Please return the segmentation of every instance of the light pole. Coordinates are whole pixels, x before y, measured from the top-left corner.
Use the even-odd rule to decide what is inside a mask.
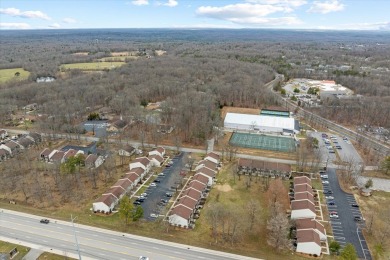
[[[79,260],[83,259],[81,257],[81,256],[78,242],[76,233],[74,224],[74,220],[78,217],[73,218],[71,214],[71,218],[74,234],[76,243],[78,255],[79,256]]]

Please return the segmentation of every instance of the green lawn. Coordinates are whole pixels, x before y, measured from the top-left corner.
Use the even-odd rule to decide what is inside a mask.
[[[65,64],[61,65],[61,70],[64,71],[68,70],[77,69],[88,71],[92,71],[96,70],[98,71],[100,70],[111,69],[119,67],[125,64],[125,62],[120,61],[118,62],[97,62],[83,63],[79,63]]]
[[[39,257],[38,260],[61,260],[68,259],[66,260],[74,259],[76,258],[71,258],[68,256],[59,255],[46,252],[42,253]]]
[[[19,253],[12,259],[14,260],[20,260],[27,254],[30,249],[27,247],[22,246],[9,243],[8,242],[0,241],[0,253],[4,253],[8,255],[10,254],[8,253],[16,247]]]
[[[12,69],[0,69],[0,84],[6,82],[10,80],[25,80],[29,77],[30,73],[22,68],[14,68]],[[18,72],[20,73],[19,76],[14,75]]]

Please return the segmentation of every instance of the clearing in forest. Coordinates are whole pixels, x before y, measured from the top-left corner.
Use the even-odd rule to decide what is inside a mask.
[[[27,79],[30,74],[31,73],[27,71],[22,68],[14,68],[12,69],[0,69],[0,84],[6,82],[10,80],[23,80]]]
[[[127,63],[119,61],[117,62],[97,62],[81,63],[77,63],[65,64],[61,65],[61,70],[63,71],[75,69],[83,70],[88,71],[96,71],[110,69],[117,68]]]

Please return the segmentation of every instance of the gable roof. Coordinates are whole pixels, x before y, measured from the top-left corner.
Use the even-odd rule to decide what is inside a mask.
[[[123,150],[129,153],[133,153],[131,152],[135,151],[135,148],[129,145],[128,145],[124,147],[119,150]]]
[[[298,243],[313,242],[320,246],[321,246],[321,243],[319,234],[313,230],[297,230],[297,241]]]
[[[312,202],[313,204],[314,202],[314,198],[312,194],[308,192],[298,192],[300,193],[295,193],[294,195],[294,199],[297,200],[306,200],[306,199]]]
[[[127,122],[123,120],[120,119],[116,121],[113,123],[113,127],[114,126],[118,129],[124,128],[127,124]]]
[[[99,157],[95,154],[89,154],[85,160],[86,165],[87,164],[90,164],[95,163],[98,158]]]
[[[19,146],[16,142],[10,141],[9,141],[4,144],[4,145],[11,149],[11,150]]]
[[[207,185],[204,183],[200,182],[196,180],[192,180],[189,185],[189,188],[192,188],[199,191],[203,192],[205,189]]]
[[[208,168],[212,170],[216,170],[217,168],[217,164],[209,160],[202,160],[198,162],[198,167],[199,165],[203,165],[203,166]]]
[[[293,201],[291,202],[291,206],[292,210],[299,210],[308,209],[312,211],[314,213],[316,213],[314,204],[308,200],[301,200],[297,201]]]
[[[198,173],[194,175],[193,180],[196,180],[203,183],[207,185],[209,181],[209,179],[205,176],[201,174]]]
[[[117,186],[121,187],[126,190],[130,187],[132,183],[128,178],[123,178],[125,179],[120,179],[113,185],[110,187],[117,187]]]
[[[325,234],[325,229],[323,225],[317,221],[318,220],[307,218],[309,219],[299,219],[295,220],[296,229],[298,230],[305,229],[316,229],[322,233],[323,234]]]
[[[189,220],[193,212],[194,211],[188,208],[183,205],[179,204],[180,205],[175,206],[171,212],[170,216],[171,215],[177,215],[187,220]]]
[[[220,158],[220,156],[214,152],[211,152],[205,155],[207,156],[204,158],[208,157],[215,158],[213,159],[219,160]]]
[[[155,150],[159,152],[160,154],[164,154],[165,152],[165,148],[164,148],[160,146],[155,149]]]
[[[306,184],[305,183],[310,185],[311,187],[311,182],[310,178],[309,178],[305,176],[302,176],[298,177],[294,177],[294,185],[302,184]]]
[[[195,172],[197,173],[201,173],[206,174],[206,175],[211,177],[215,177],[216,174],[215,171],[212,170],[208,168],[203,166],[204,167],[202,167]]]
[[[55,162],[61,161],[64,155],[64,152],[62,151],[58,151],[54,153],[50,159],[51,160]]]
[[[52,151],[53,150],[51,150],[47,148],[45,148],[41,153],[40,155],[46,157],[48,157]]]
[[[198,202],[198,201],[190,197],[184,196],[186,197],[182,197],[177,203],[176,206],[181,204],[182,205],[183,205],[192,210],[194,210]]]
[[[140,167],[136,167],[136,168],[131,169],[129,173],[134,173],[139,176],[140,176],[144,173],[144,169]]]
[[[29,136],[33,138],[35,142],[36,142],[40,141],[42,137],[41,136],[41,135],[35,132],[31,132],[30,131]]]
[[[196,200],[196,202],[197,200],[198,202],[201,197],[201,192],[192,188],[188,188],[183,192],[183,196],[181,197],[187,196],[192,198]]]
[[[121,187],[111,187],[110,189],[106,191],[103,195],[106,194],[110,194],[110,193],[114,195],[115,197],[119,199],[121,195],[125,192],[123,188]]]
[[[113,203],[115,203],[117,199],[114,195],[110,194],[103,194],[102,196],[98,198],[95,202],[101,202],[110,207]]]
[[[76,155],[77,153],[77,151],[73,149],[69,149],[69,150],[65,152],[64,157],[66,159],[70,158],[71,157]]]
[[[155,154],[151,155],[147,158],[150,160],[155,159],[160,163],[162,163],[164,160],[164,158],[159,155]]]
[[[147,157],[139,157],[137,158],[130,163],[136,163],[138,162],[145,166],[145,167],[149,165],[150,161]]]
[[[8,155],[10,153],[8,151],[2,148],[0,148],[0,156]]]
[[[18,140],[17,141],[20,145],[26,148],[34,144],[34,140],[33,142],[31,139],[23,137],[24,138],[21,138]]]
[[[298,184],[300,185],[295,185],[294,187],[294,191],[295,193],[304,192],[308,192],[312,194],[313,192],[312,187],[310,185],[306,184]]]
[[[137,179],[141,178],[137,175],[138,174],[133,173],[129,173],[125,175],[125,178],[129,179],[133,184]]]

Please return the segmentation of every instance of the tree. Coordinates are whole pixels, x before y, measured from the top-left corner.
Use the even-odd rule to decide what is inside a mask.
[[[370,177],[370,180],[369,178],[365,184],[365,188],[368,189],[373,186],[373,181]]]
[[[249,221],[249,230],[252,230],[253,226],[257,220],[258,219],[258,215],[261,209],[259,204],[258,201],[254,200],[255,199],[250,199],[246,205]]]
[[[354,260],[358,259],[358,257],[356,251],[354,247],[351,243],[348,243],[341,252],[340,257],[344,260]]]
[[[124,220],[126,225],[128,225],[128,224],[131,219],[133,215],[134,207],[130,200],[128,196],[124,196],[121,200],[119,204],[119,217]]]
[[[282,94],[280,95],[286,95],[286,90],[285,89],[281,89],[280,93]]]
[[[20,72],[16,72],[14,75],[14,76],[19,77],[20,76]]]
[[[143,209],[142,207],[138,205],[135,209],[134,211],[133,209],[131,216],[133,221],[137,221],[141,218],[143,217],[144,213]]]
[[[388,156],[382,161],[381,166],[381,168],[387,176],[390,172],[390,156]]]
[[[337,241],[333,240],[334,241],[331,241],[329,245],[329,249],[332,254],[338,254],[341,247],[339,243]]]
[[[298,88],[294,88],[293,92],[296,93],[300,93],[300,90]]]
[[[90,121],[95,120],[99,120],[101,119],[99,113],[90,113],[88,116],[87,120]]]
[[[290,247],[290,241],[288,237],[289,233],[289,222],[287,217],[285,213],[284,213],[280,210],[279,210],[275,212],[267,222],[267,228],[269,231],[267,238],[267,240],[268,244],[278,250],[287,249],[291,248]]]

